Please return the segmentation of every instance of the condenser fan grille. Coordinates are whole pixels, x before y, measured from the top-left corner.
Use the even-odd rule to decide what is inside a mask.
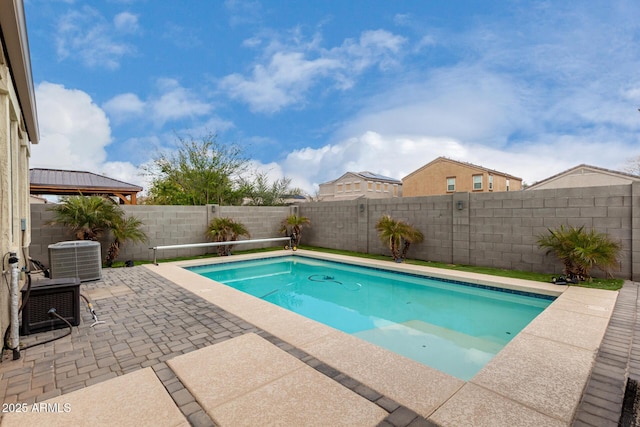
[[[75,277],[79,278],[81,282],[101,279],[102,268],[101,259],[101,248],[99,242],[91,241],[70,241],[53,244],[48,246],[51,275],[51,279],[70,277]]]

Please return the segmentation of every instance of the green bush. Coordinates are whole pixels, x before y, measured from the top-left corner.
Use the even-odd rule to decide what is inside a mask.
[[[206,233],[209,240],[216,242],[229,242],[236,241],[241,236],[245,236],[250,237],[250,234],[244,224],[235,221],[231,218],[227,217],[215,217],[209,224]],[[231,255],[231,251],[233,244],[221,245],[217,247],[217,252],[219,256],[227,256]]]
[[[405,259],[411,243],[421,243],[424,239],[423,233],[413,226],[401,220],[397,220],[388,215],[383,215],[378,221],[375,226],[382,243],[388,245],[393,258],[396,262],[401,262]]]
[[[578,227],[560,225],[559,229],[553,230],[549,229],[549,235],[539,236],[537,242],[539,247],[547,249],[547,254],[554,253],[564,265],[564,274],[571,278],[576,278],[580,280],[590,280],[592,267],[596,267],[610,276],[610,269],[618,266],[618,257],[620,250],[620,244],[614,241],[606,234],[600,233],[593,230],[585,231],[584,226]]]

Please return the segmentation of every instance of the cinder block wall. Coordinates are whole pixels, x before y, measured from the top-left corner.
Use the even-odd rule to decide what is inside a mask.
[[[561,273],[563,265],[552,255],[548,255],[536,245],[538,237],[561,225],[584,226],[607,234],[621,243],[620,269],[612,272],[616,277],[640,279],[640,184],[615,186],[486,193],[455,193],[451,195],[403,198],[388,200],[359,200],[325,203],[321,202],[300,204],[300,214],[311,218],[312,228],[305,234],[304,243],[316,246],[388,255],[388,248],[379,241],[375,228],[377,220],[385,214],[411,223],[425,234],[425,242],[411,247],[409,256],[413,258],[450,263],[484,266],[557,274]],[[593,270],[594,275],[604,275],[597,270]]]
[[[284,219],[291,214],[293,208],[286,206],[268,207],[270,206],[216,206],[216,211],[215,215],[222,217],[229,217],[245,225],[251,237],[241,236],[240,239],[263,239],[281,237],[286,237],[286,235],[280,232],[281,224]],[[284,246],[286,242],[265,242],[267,243],[246,244],[238,245],[233,249],[240,250],[278,246]],[[215,253],[215,248],[210,251]]]
[[[145,244],[126,244],[119,259],[152,259],[153,253],[148,248],[152,246],[206,242],[205,231],[210,220],[215,216],[231,217],[245,224],[254,239],[278,237],[281,221],[290,214],[296,212],[310,219],[312,226],[303,230],[302,244],[314,246],[378,254],[389,254],[388,248],[380,241],[374,225],[385,214],[406,221],[421,230],[425,237],[425,242],[411,246],[409,257],[440,262],[484,266],[559,274],[563,267],[554,255],[546,255],[536,244],[538,237],[561,225],[585,226],[607,234],[621,243],[620,269],[612,273],[617,277],[640,281],[640,183],[631,185],[486,193],[455,193],[450,195],[386,199],[361,199],[342,201],[303,203],[296,207],[158,206],[124,206],[125,212],[141,219],[150,241]],[[74,239],[65,228],[43,225],[52,218],[47,205],[32,205],[32,233],[31,256],[48,264],[48,244]],[[159,251],[158,259],[215,252],[215,247]],[[272,246],[273,243],[242,245],[246,248]],[[103,242],[103,255],[108,243]]]
[[[287,207],[234,207],[207,205],[209,206],[175,206],[128,205],[122,206],[128,216],[135,216],[143,222],[142,229],[149,238],[148,242],[135,244],[127,241],[121,249],[119,260],[153,260],[153,251],[148,248],[159,246],[207,242],[206,232],[209,222],[216,216],[231,217],[244,223],[253,238],[266,238],[283,236],[278,232],[281,221],[289,215],[291,208]],[[30,249],[30,256],[48,265],[48,246],[57,242],[76,239],[66,227],[46,225],[53,217],[48,204],[33,204],[31,208],[32,242]],[[174,249],[158,251],[158,259],[200,255],[207,253],[215,253],[215,248],[194,248]],[[244,244],[242,249],[273,246],[274,243]],[[104,260],[111,239],[106,238],[101,241]]]

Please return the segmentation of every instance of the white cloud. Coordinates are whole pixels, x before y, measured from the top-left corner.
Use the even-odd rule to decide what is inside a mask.
[[[484,143],[499,147],[504,145],[514,130],[525,131],[531,128],[534,114],[529,108],[536,98],[529,95],[529,89],[521,86],[506,77],[488,72],[479,67],[469,66],[438,70],[422,80],[406,84],[398,84],[362,102],[366,105],[358,114],[348,119],[337,135],[340,139],[373,131],[385,135],[399,135],[404,134],[451,138],[467,143]]]
[[[368,171],[399,179],[432,160],[440,155],[455,158],[465,157],[467,150],[459,141],[448,138],[401,135],[382,135],[376,132],[368,131],[359,136],[350,138],[315,149],[309,147],[293,151],[281,164],[286,176],[292,178],[293,184],[313,193],[319,184],[339,177],[349,171],[353,172]]]
[[[232,26],[243,25],[251,25],[259,22],[262,18],[262,14],[263,12],[261,3],[254,0],[225,0],[224,5],[229,15],[229,21]]]
[[[512,25],[481,25],[464,34],[449,34],[429,28],[424,30],[447,42],[447,46],[438,46],[433,36],[420,37],[414,46],[453,51],[447,67],[430,67],[407,74],[376,96],[360,99],[361,110],[351,117],[346,117],[329,144],[316,148],[308,147],[293,151],[282,163],[283,173],[308,191],[323,182],[337,178],[346,172],[368,170],[400,179],[439,156],[465,161],[520,177],[527,183],[533,183],[583,163],[621,171],[628,159],[640,155],[640,120],[637,110],[640,103],[640,83],[636,71],[640,64],[629,37],[637,31],[637,13],[626,16],[623,9],[614,12],[601,10],[585,18],[583,11],[567,7],[566,14],[558,13],[553,21],[548,22],[549,12],[533,13],[514,18]],[[598,21],[597,17],[603,13],[621,17],[621,27],[609,25],[610,20]],[[407,24],[407,17],[399,17],[398,23]],[[607,52],[607,60],[602,59],[603,52]]]
[[[33,147],[31,162],[32,167],[58,167],[68,169],[75,169],[81,167],[87,170],[94,170],[107,158],[105,148],[111,141],[111,131],[109,121],[105,113],[92,100],[89,95],[80,90],[68,89],[61,85],[44,82],[38,85],[36,89],[36,95],[41,136],[41,143]]]
[[[113,20],[115,30],[119,31],[123,33],[135,33],[139,30],[138,15],[133,14],[128,12],[123,12],[116,15]]]
[[[583,163],[613,169],[619,169],[624,166],[623,157],[633,147],[620,142],[589,140],[575,136],[541,135],[539,140],[506,149],[471,143],[464,143],[455,139],[443,137],[429,137],[422,135],[384,135],[373,132],[366,132],[361,135],[318,148],[303,148],[291,152],[281,164],[281,173],[292,180],[292,185],[300,187],[310,194],[314,194],[320,184],[337,178],[347,172],[369,171],[398,179],[402,178],[440,156],[471,163],[519,177],[530,184]]]
[[[103,107],[117,123],[135,120],[145,120],[161,127],[167,122],[208,115],[213,109],[212,105],[202,99],[202,97],[191,90],[180,85],[176,79],[160,78],[156,84],[156,93],[144,101],[135,93],[126,93],[117,95],[104,103]],[[225,122],[222,120],[217,120],[221,124]]]
[[[127,30],[131,29],[133,15],[118,15],[114,21],[114,25],[110,24],[97,10],[90,7],[85,6],[79,9],[69,12],[60,19],[55,37],[58,57],[62,60],[69,58],[78,59],[89,67],[105,67],[112,70],[119,68],[122,57],[133,54],[134,50],[133,46],[119,39],[115,26],[128,25]]]
[[[190,90],[183,87],[175,79],[160,79],[158,82],[160,96],[150,101],[153,119],[162,124],[167,121],[180,119],[188,117],[199,116],[208,114],[212,109],[211,105],[199,99],[197,95]]]
[[[328,50],[319,48],[320,38],[316,33],[310,41],[305,41],[297,28],[290,32],[290,41],[282,42],[275,37],[264,49],[265,60],[254,65],[249,76],[237,73],[226,76],[220,82],[220,88],[232,98],[248,103],[253,112],[274,113],[290,105],[303,105],[310,90],[326,80],[332,81],[335,89],[344,90],[352,87],[358,75],[368,68],[377,65],[382,71],[396,66],[401,49],[406,40],[385,30],[367,31],[363,32],[357,41],[348,39],[340,46]],[[254,47],[261,45],[261,40],[254,38],[245,42],[245,46]]]
[[[304,96],[315,79],[341,66],[338,61],[322,58],[311,60],[305,59],[303,53],[297,52],[281,52],[274,55],[267,66],[259,64],[254,67],[251,78],[247,79],[239,74],[233,74],[224,78],[221,83],[221,87],[226,90],[232,98],[240,99],[248,103],[253,111],[272,113],[277,111],[286,106],[303,102]]]
[[[97,170],[99,174],[128,183],[145,187],[145,190],[148,189],[148,184],[145,179],[140,168],[135,166],[129,162],[123,162],[118,161],[114,162],[106,162]]]
[[[387,69],[392,67],[397,64],[397,56],[400,52],[402,45],[406,42],[405,38],[391,33],[385,30],[376,30],[374,31],[364,31],[357,42],[351,40],[347,40],[338,48],[333,49],[331,53],[344,60],[348,65],[349,69],[356,74],[377,63],[380,69]]]
[[[135,119],[144,113],[146,105],[146,103],[139,98],[136,94],[130,93],[124,93],[116,96],[107,101],[103,106],[104,110],[108,113],[110,117],[117,121],[123,121],[127,119]]]
[[[110,123],[104,111],[94,103],[88,94],[80,90],[66,88],[61,85],[42,81],[36,88],[36,97],[41,138],[39,144],[32,146],[30,167],[88,171],[105,175],[127,182],[140,185],[142,181],[139,175],[138,168],[129,162],[108,162],[106,148],[112,141]]]

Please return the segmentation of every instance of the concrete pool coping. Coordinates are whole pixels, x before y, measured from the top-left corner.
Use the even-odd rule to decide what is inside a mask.
[[[295,252],[282,251],[189,261],[146,266],[154,272],[208,301],[274,335],[412,410],[426,419],[442,425],[570,425],[579,403],[619,292],[572,287],[424,267],[299,250]],[[354,337],[193,273],[182,267],[278,256],[286,254],[301,255],[422,274],[436,277],[557,296],[556,300],[509,343],[502,351],[468,382],[463,381]]]

